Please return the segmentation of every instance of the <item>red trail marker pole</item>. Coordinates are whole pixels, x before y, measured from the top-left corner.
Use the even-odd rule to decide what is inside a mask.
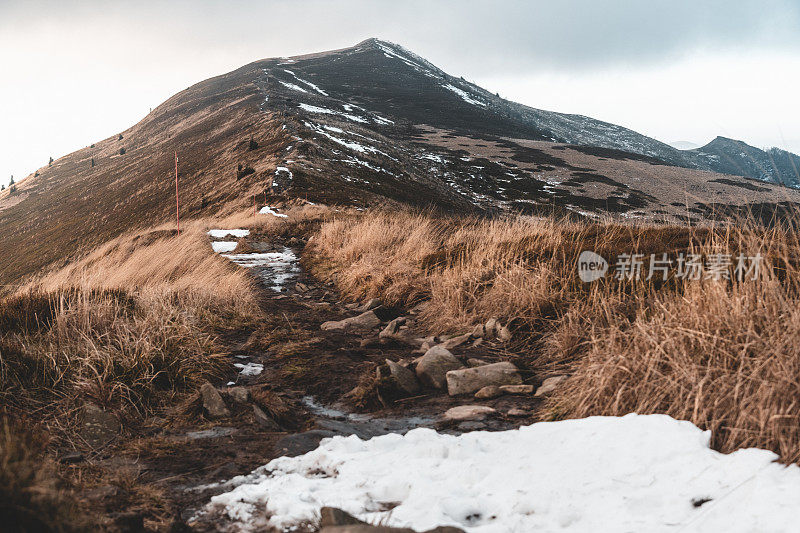
[[[175,179],[176,201],[176,216],[177,230],[177,234],[180,235],[180,231],[179,208],[179,203],[178,180],[178,160],[177,151],[175,151]]]

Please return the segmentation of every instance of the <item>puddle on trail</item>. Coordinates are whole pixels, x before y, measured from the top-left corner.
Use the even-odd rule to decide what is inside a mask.
[[[266,286],[277,292],[284,291],[288,282],[296,278],[300,271],[297,255],[288,247],[283,247],[283,251],[279,252],[236,254],[221,254],[241,267],[252,268],[262,280]]]

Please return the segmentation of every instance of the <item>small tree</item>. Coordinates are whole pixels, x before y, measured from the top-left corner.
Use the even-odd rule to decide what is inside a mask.
[[[123,146],[121,149],[120,147],[119,153],[120,155],[124,155],[126,152],[125,148]]]
[[[51,157],[49,159],[48,166],[51,166],[54,160],[51,155]]]
[[[15,180],[14,179],[12,174],[10,180],[9,185],[13,186],[15,184]]]
[[[118,140],[123,140],[123,136],[124,135],[120,134],[119,133]]]
[[[0,184],[0,191],[1,191],[5,190],[6,186],[5,188],[5,184]]]
[[[94,158],[91,158],[91,168],[94,168],[95,164],[95,162]]]

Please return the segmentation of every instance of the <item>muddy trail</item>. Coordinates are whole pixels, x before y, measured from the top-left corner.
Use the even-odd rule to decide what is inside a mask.
[[[226,529],[219,516],[212,517],[201,512],[212,496],[225,491],[225,480],[245,474],[279,456],[296,456],[315,449],[323,438],[339,435],[354,435],[364,439],[388,433],[404,433],[416,427],[428,427],[451,433],[479,430],[505,430],[537,421],[541,400],[532,394],[509,394],[478,400],[471,394],[452,397],[444,390],[423,386],[412,394],[396,386],[386,366],[388,360],[407,367],[428,348],[421,343],[437,344],[449,339],[433,338],[416,316],[419,310],[388,308],[375,301],[352,303],[340,301],[333,287],[317,281],[301,268],[299,261],[305,243],[300,238],[247,238],[248,253],[227,254],[228,258],[247,269],[261,281],[260,305],[265,319],[256,327],[236,328],[222,333],[234,371],[219,383],[207,384],[188,401],[161,416],[150,419],[131,437],[95,454],[87,470],[99,479],[119,479],[125,482],[96,485],[78,495],[89,502],[108,530],[123,531],[156,530],[185,531],[211,531]],[[500,341],[465,336],[451,340],[451,352],[470,366],[507,361],[511,355]],[[453,420],[442,416],[447,410],[460,405],[479,405],[493,408],[496,412]],[[365,323],[360,317],[343,329],[331,328],[336,322],[366,315],[378,317]],[[521,370],[523,384],[541,383],[541,379]],[[395,335],[386,335],[387,326],[395,328]]]

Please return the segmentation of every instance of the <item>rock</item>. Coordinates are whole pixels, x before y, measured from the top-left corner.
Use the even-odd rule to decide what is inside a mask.
[[[372,298],[364,303],[364,304],[354,309],[357,312],[361,313],[380,307],[381,303],[380,299],[376,298]]]
[[[466,360],[469,367],[473,367],[484,366],[489,364],[491,364],[486,361],[481,359],[475,358],[470,358]]]
[[[238,403],[246,403],[249,399],[249,390],[245,387],[239,386],[228,388],[226,392],[229,397],[233,400]]]
[[[443,342],[441,346],[446,349],[450,350],[461,345],[470,340],[470,333],[454,337],[453,337]]]
[[[352,310],[360,306],[356,303],[349,303],[345,305],[345,308]]]
[[[368,440],[377,435],[376,433],[364,429],[339,420],[320,418],[315,421],[315,427],[319,429],[328,430],[340,435],[354,435],[363,440]]]
[[[533,394],[534,390],[534,385],[524,385],[503,385],[498,388],[503,392],[509,394]]]
[[[216,438],[224,437],[232,435],[238,431],[236,428],[218,426],[210,429],[188,432],[185,436],[191,440],[198,440]]]
[[[203,402],[203,407],[207,415],[212,419],[225,418],[230,416],[230,412],[226,406],[221,396],[214,386],[207,382],[201,386],[200,391]]]
[[[507,416],[512,417],[525,417],[529,415],[530,414],[529,412],[522,409],[517,408],[513,408],[508,411]]]
[[[503,392],[500,387],[494,385],[490,385],[482,388],[476,392],[474,397],[477,399],[492,399],[501,396]]]
[[[354,517],[348,513],[340,509],[331,507],[322,507],[320,510],[320,519],[319,523],[320,527],[335,526],[347,525],[366,524],[366,523]]]
[[[474,393],[484,387],[491,385],[501,386],[506,385],[521,384],[522,380],[516,367],[511,362],[502,362],[470,368],[447,371],[446,378],[448,392],[451,396]]]
[[[498,323],[496,318],[491,318],[484,324],[484,338],[492,338],[495,334],[495,329]]]
[[[434,346],[428,350],[417,362],[416,373],[421,382],[425,385],[435,388],[444,388],[446,383],[446,374],[450,371],[456,370],[463,367],[460,361],[446,349],[440,346]]]
[[[512,335],[510,331],[507,327],[498,324],[495,330],[497,338],[502,342],[508,342],[512,339]]]
[[[296,290],[303,293],[308,291],[309,290],[308,286],[303,283],[299,282],[298,281],[295,285]]]
[[[363,313],[357,316],[337,321],[331,321],[325,322],[321,325],[321,329],[328,330],[371,329],[379,325],[381,321],[375,313],[370,310]]]
[[[275,454],[279,456],[287,456],[292,457],[304,454],[317,448],[322,439],[332,437],[336,435],[333,431],[317,429],[295,434],[287,435],[281,438],[275,443],[274,450]]]
[[[561,382],[565,380],[568,377],[565,375],[560,375],[545,379],[541,386],[536,390],[535,397],[541,397],[549,394],[553,392]]]
[[[414,372],[389,359],[386,359],[386,363],[389,368],[391,377],[397,386],[404,392],[410,395],[418,393],[420,389],[420,385]]]
[[[269,431],[273,431],[277,432],[281,430],[280,426],[271,418],[257,405],[253,404],[253,408],[254,418],[256,422],[260,425],[264,427]]]
[[[478,405],[461,405],[447,410],[442,417],[446,421],[466,421],[483,420],[492,415],[496,414],[498,412],[491,407]]]
[[[483,338],[485,334],[485,328],[484,324],[477,324],[473,329],[471,335],[476,338]]]
[[[387,325],[379,334],[379,338],[390,338],[397,334],[401,325],[405,323],[406,318],[401,316],[394,319],[390,321]]]
[[[111,413],[105,411],[96,405],[89,403],[84,405],[82,427],[80,431],[80,436],[93,448],[98,448],[103,446],[115,439],[121,430],[121,426],[117,418]]]
[[[59,458],[59,462],[63,464],[74,464],[82,462],[85,459],[83,454],[74,450],[73,452],[69,452],[65,454]]]
[[[482,338],[478,338],[474,340],[472,344],[472,347],[476,347],[481,345],[483,343],[484,339]]]

